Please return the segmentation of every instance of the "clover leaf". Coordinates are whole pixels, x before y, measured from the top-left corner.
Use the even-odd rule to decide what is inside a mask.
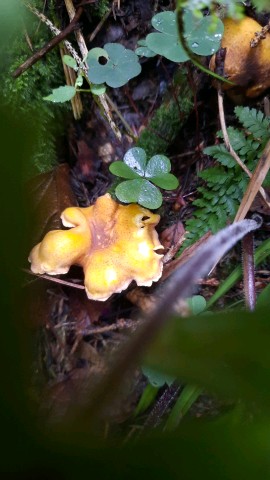
[[[117,43],[106,43],[103,48],[95,48],[89,51],[86,60],[89,67],[88,73],[88,77],[91,82],[95,84],[100,84],[105,83],[113,88],[117,88],[123,86],[132,78],[136,76],[141,72],[141,68],[138,57],[135,52],[132,51]]]
[[[142,40],[144,39],[138,41],[138,46],[136,50],[135,51],[136,54],[143,57],[143,56],[149,58],[156,56],[156,53],[151,50],[146,44],[146,40]]]
[[[224,25],[220,19],[212,16],[206,16],[201,18],[195,17],[190,10],[186,10],[184,15],[185,35],[188,44],[190,49],[195,53],[199,55],[205,56],[214,54],[220,47],[220,43],[223,35],[224,29]]]
[[[185,10],[183,17],[185,36],[190,50],[199,55],[211,55],[216,52],[219,48],[224,29],[223,23],[217,18],[210,15],[206,17],[201,17],[196,16],[189,10]],[[180,41],[177,28],[177,17],[176,12],[167,11],[159,13],[152,18],[152,26],[160,33],[150,33],[145,40],[145,46],[157,54],[161,55],[170,60],[176,62],[184,62],[188,60],[188,56],[183,47]]]
[[[159,208],[162,204],[162,196],[160,192],[153,184],[148,181],[144,179],[136,179],[132,180],[128,180],[121,183],[116,187],[115,191],[117,198],[121,201],[125,203],[138,203],[146,208],[153,209]]]
[[[171,167],[170,159],[163,155],[155,155],[147,162],[146,152],[141,147],[135,147],[128,150],[124,156],[123,161],[119,161],[113,162],[110,166],[111,173],[126,180],[117,185],[115,192],[118,199],[125,203],[138,203],[143,206],[150,209],[156,209],[160,207],[162,203],[162,194],[156,186],[168,190],[176,189],[178,185],[178,179],[170,173]]]
[[[176,62],[184,62],[188,60],[188,56],[183,48],[181,44],[178,36],[177,25],[177,17],[175,12],[168,11],[166,12],[159,13],[152,18],[152,26],[161,33],[151,33],[147,35],[146,40],[146,46],[157,54],[161,55],[170,60]]]

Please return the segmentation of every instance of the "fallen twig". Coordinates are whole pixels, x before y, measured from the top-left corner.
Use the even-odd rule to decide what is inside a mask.
[[[112,11],[112,8],[110,8],[100,21],[92,33],[89,38],[89,40],[91,43],[97,34],[99,32],[106,21],[107,19],[110,15]]]
[[[230,142],[227,130],[224,111],[223,98],[223,93],[219,87],[217,91],[218,93],[218,103],[220,123],[223,135],[225,145],[228,151],[238,164],[248,176],[252,179],[253,175],[240,158],[234,150]],[[270,204],[267,194],[261,184],[260,185],[256,193],[259,191],[263,199],[269,208]]]
[[[41,49],[36,52],[30,57],[13,72],[12,75],[15,78],[17,78],[28,69],[32,66],[43,57],[56,46],[64,40],[70,33],[79,28],[78,21],[83,11],[81,6],[77,11],[72,21],[64,30],[60,32],[45,45]]]
[[[251,206],[258,191],[261,193],[261,186],[267,174],[270,167],[270,140],[269,140],[253,174],[243,198],[236,215],[234,221],[235,222],[239,221],[244,219]],[[268,208],[270,208],[270,204],[269,200],[264,198],[264,199],[267,204]],[[265,193],[265,194],[267,198],[267,194]]]
[[[65,281],[61,279],[53,277],[49,275],[43,274],[37,274],[28,269],[23,269],[25,268],[22,269],[25,273],[36,276],[38,278],[51,281],[52,282],[60,284],[74,288],[81,289],[85,290],[85,287],[82,285],[71,282]]]

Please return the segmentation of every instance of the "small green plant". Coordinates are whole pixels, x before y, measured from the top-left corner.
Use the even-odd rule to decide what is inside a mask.
[[[184,62],[190,59],[180,41],[177,28],[177,12],[167,11],[155,15],[152,19],[152,25],[159,33],[150,33],[145,40],[140,40],[136,52],[126,48],[119,43],[106,43],[103,48],[96,47],[90,50],[85,59],[89,69],[86,75],[83,68],[83,64],[79,65],[71,56],[65,55],[63,59],[66,64],[77,72],[77,79],[74,86],[60,86],[43,99],[56,103],[62,103],[71,100],[77,92],[83,91],[99,95],[103,94],[106,89],[105,84],[113,88],[118,88],[124,85],[131,79],[140,74],[141,68],[138,55],[149,57],[159,54],[174,62]],[[219,48],[224,29],[222,21],[215,16],[199,17],[194,15],[191,10],[185,10],[183,17],[186,41],[191,51],[198,55],[209,55],[215,53]],[[89,89],[81,89],[84,79],[89,83]]]
[[[174,62],[184,62],[189,59],[188,55],[183,47],[179,38],[177,26],[177,17],[176,12],[168,11],[159,13],[152,18],[152,25],[158,32],[148,34],[145,40],[141,41],[136,51],[137,55],[142,55],[148,57],[158,54]],[[190,10],[186,10],[183,16],[184,28],[185,32],[184,36],[191,51],[200,56],[211,55],[219,49],[224,27],[222,21],[216,17],[210,16],[198,18]]]
[[[156,186],[166,190],[172,190],[178,187],[178,180],[173,174],[169,173],[171,169],[171,164],[169,159],[164,155],[154,155],[147,163],[147,157],[145,151],[139,147],[135,147],[128,150],[125,155],[123,161],[119,161],[113,162],[110,166],[110,171],[116,176],[127,179],[116,186],[115,193],[119,200],[125,203],[137,203],[149,209],[156,209],[160,207],[162,203],[162,196],[160,191]]]
[[[193,212],[193,217],[186,222],[186,228],[188,232],[184,247],[195,242],[200,237],[210,229],[214,233],[225,226],[227,220],[232,219],[235,215],[247,186],[248,178],[230,154],[223,143],[203,149],[204,153],[215,158],[219,165],[203,170],[198,176],[205,181],[205,185],[201,186],[197,189],[201,196],[192,203],[198,208]],[[251,171],[253,171],[257,161],[261,156],[266,144],[269,139],[269,133],[270,119],[264,116],[262,112],[246,107],[235,107],[235,113],[237,118],[243,128],[238,128],[228,127],[228,134],[232,147]],[[269,184],[269,175],[265,180],[264,185]],[[217,136],[222,139],[222,133],[218,132]]]
[[[102,48],[97,47],[90,50],[85,60],[89,68],[87,75],[83,72],[83,65],[78,65],[76,61],[71,56],[67,55],[63,56],[63,61],[71,68],[77,72],[77,78],[74,86],[61,86],[53,90],[52,94],[49,95],[43,99],[49,101],[56,103],[62,103],[71,100],[77,93],[82,91],[99,95],[103,94],[106,90],[105,84],[111,87],[116,88],[123,86],[132,78],[138,75],[141,71],[141,67],[137,54],[117,43],[108,43]],[[89,89],[81,89],[84,79],[89,83]]]
[[[95,48],[89,51],[86,60],[89,67],[88,73],[88,77],[91,83],[98,84],[106,83],[109,87],[117,88],[123,86],[132,78],[136,77],[141,72],[141,68],[138,57],[134,52],[117,43],[108,43],[102,48]]]

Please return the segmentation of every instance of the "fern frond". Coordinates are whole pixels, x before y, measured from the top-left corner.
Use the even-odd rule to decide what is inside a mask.
[[[186,225],[187,233],[183,248],[193,243],[210,230],[214,233],[221,228],[225,226],[226,222],[234,217],[236,213],[248,184],[249,178],[241,169],[227,149],[224,143],[207,147],[203,150],[205,154],[213,157],[219,164],[201,171],[198,176],[204,181],[204,185],[198,187],[197,190],[200,196],[192,203],[195,207],[192,218],[187,220]],[[231,144],[233,148],[238,154],[241,159],[248,167],[252,171],[255,169],[257,162],[261,155],[270,136],[270,119],[264,116],[262,112],[246,107],[236,107],[235,112],[236,116],[243,128],[241,129],[233,127],[228,127],[228,133]],[[266,178],[264,185],[270,185],[270,173]],[[217,133],[217,138],[224,138],[221,131]]]
[[[270,121],[269,117],[265,117],[263,113],[259,111],[254,108],[244,107],[239,106],[235,108],[235,112],[236,116],[245,129],[246,129],[256,138],[264,138],[270,136]]]

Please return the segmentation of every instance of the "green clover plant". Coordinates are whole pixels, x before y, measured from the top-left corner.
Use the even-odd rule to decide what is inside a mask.
[[[89,67],[88,76],[90,82],[97,84],[101,84],[105,83],[109,86],[115,88],[123,86],[132,78],[138,75],[141,71],[141,66],[137,54],[131,50],[127,49],[119,43],[108,43],[102,48],[95,48],[89,51],[86,60]]]
[[[139,147],[135,147],[128,150],[124,156],[123,161],[119,161],[113,162],[110,166],[110,170],[113,174],[126,180],[117,185],[115,192],[118,199],[125,203],[137,203],[149,209],[156,209],[160,207],[162,203],[162,196],[160,191],[157,187],[167,190],[172,190],[178,187],[178,180],[173,174],[169,173],[171,169],[171,164],[169,159],[163,155],[155,155],[147,162],[145,150]]]
[[[180,41],[177,28],[177,12],[168,11],[159,13],[152,18],[152,26],[159,32],[150,33],[136,51],[137,55],[152,56],[150,52],[161,55],[170,60],[176,62],[186,62],[189,58]],[[220,42],[222,38],[224,27],[222,21],[216,17],[210,15],[201,18],[194,15],[190,10],[186,10],[183,16],[185,35],[186,41],[191,51],[196,54],[204,56],[214,54],[220,47]]]
[[[83,70],[82,65],[78,65],[74,58],[68,55],[63,55],[63,62],[71,68],[77,73],[77,77],[74,86],[64,85],[66,86],[61,86],[53,90],[51,94],[43,98],[44,100],[53,102],[54,103],[61,103],[66,102],[70,100],[75,96],[77,92],[87,92],[92,93],[95,95],[100,95],[104,94],[106,90],[106,86],[103,84],[90,84],[88,89],[81,89],[85,76]],[[102,49],[96,49],[99,50],[104,50]]]
[[[141,71],[141,67],[137,54],[117,43],[108,43],[102,48],[94,48],[89,51],[85,60],[89,66],[89,70],[87,76],[83,71],[82,65],[78,66],[76,61],[70,55],[64,55],[63,59],[64,63],[77,72],[77,78],[74,86],[61,86],[53,90],[51,94],[43,99],[55,103],[62,103],[70,100],[75,96],[77,92],[88,92],[97,95],[102,95],[106,90],[105,82],[109,86],[115,88],[123,86],[132,78],[138,75]],[[89,89],[81,89],[85,77],[89,85]]]

